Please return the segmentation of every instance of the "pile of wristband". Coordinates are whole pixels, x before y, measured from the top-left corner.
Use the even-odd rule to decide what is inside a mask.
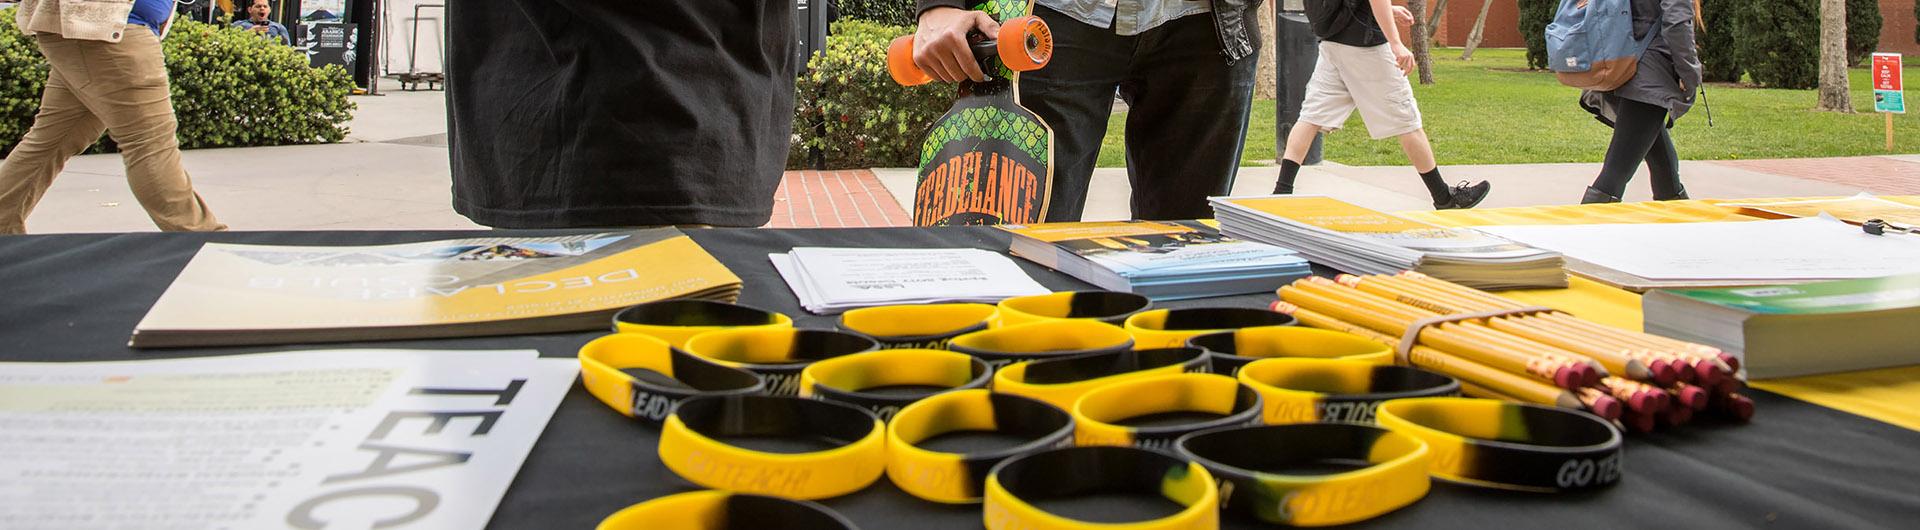
[[[1463,383],[1440,373],[1395,364],[1391,346],[1361,335],[1299,326],[1294,314],[1243,308],[1153,309],[1145,298],[1126,293],[1068,292],[1006,300],[998,304],[941,304],[869,308],[845,313],[835,329],[800,329],[785,315],[721,302],[679,301],[642,304],[615,315],[614,333],[588,342],[579,353],[585,388],[614,410],[659,429],[658,455],[667,469],[705,490],[648,500],[605,518],[602,529],[689,528],[841,529],[854,525],[817,501],[865,489],[883,476],[905,493],[936,504],[981,504],[987,529],[1099,527],[1040,508],[1048,502],[1092,496],[1143,494],[1165,498],[1181,507],[1169,516],[1125,524],[1135,529],[1216,528],[1223,516],[1303,527],[1362,522],[1424,498],[1433,477],[1475,486],[1545,492],[1603,488],[1619,480],[1622,437],[1615,424],[1582,410],[1459,396]],[[987,450],[952,450],[938,439],[948,434],[988,435],[1009,442]],[[786,439],[809,452],[761,451],[727,443],[741,437]]]

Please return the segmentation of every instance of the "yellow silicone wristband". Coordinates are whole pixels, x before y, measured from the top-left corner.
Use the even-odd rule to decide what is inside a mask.
[[[1212,374],[1189,373],[1135,378],[1102,386],[1082,396],[1071,409],[1076,425],[1076,443],[1082,446],[1117,445],[1168,450],[1179,436],[1216,427],[1255,425],[1259,423],[1262,408],[1257,393],[1229,377]],[[1203,421],[1166,426],[1132,427],[1117,424],[1132,418],[1174,412],[1193,412],[1215,414],[1221,417]]]
[[[1237,379],[1260,394],[1263,402],[1263,421],[1270,425],[1319,422],[1373,423],[1375,410],[1380,403],[1393,399],[1459,395],[1460,383],[1451,377],[1411,367],[1377,365],[1363,361],[1335,359],[1287,358],[1268,358],[1250,363],[1240,370]]]
[[[1269,326],[1290,326],[1296,324],[1297,320],[1285,314],[1263,309],[1237,308],[1189,308],[1185,309],[1159,309],[1134,314],[1125,321],[1125,330],[1133,336],[1136,348],[1143,349],[1182,347],[1194,336],[1248,327]]]
[[[1396,510],[1423,498],[1431,488],[1427,472],[1431,452],[1422,440],[1372,425],[1337,423],[1313,423],[1205,431],[1181,438],[1176,453],[1207,468],[1222,485],[1222,509],[1243,512],[1261,521],[1296,526],[1323,526],[1359,522]],[[1290,471],[1298,466],[1357,461],[1368,465],[1356,470],[1326,474],[1304,474]]]
[[[768,395],[793,396],[798,394],[802,370],[816,361],[873,350],[879,345],[873,339],[857,334],[829,330],[761,327],[726,329],[703,333],[689,340],[686,349],[689,353],[723,365],[745,369],[758,375],[765,381]]]
[[[703,487],[808,500],[834,497],[858,491],[878,479],[885,469],[885,424],[864,409],[843,404],[792,397],[756,396],[698,397],[682,402],[663,426],[657,452],[662,462],[679,476]],[[757,451],[726,444],[715,439],[730,436],[775,437],[845,441],[845,445],[822,451],[799,453],[774,453]]]
[[[1219,527],[1218,492],[1214,479],[1206,469],[1194,463],[1161,452],[1125,447],[1073,447],[1040,452],[1010,459],[997,466],[987,479],[983,511],[984,526],[989,530],[1215,530]],[[1056,498],[1077,493],[1152,490],[1185,507],[1181,512],[1156,520],[1122,523],[1096,523],[1072,519],[1047,512],[1023,500],[1022,496],[1037,498]],[[1132,484],[1144,477],[1156,477],[1153,484]]]
[[[853,530],[855,525],[831,509],[814,502],[715,490],[703,490],[662,497],[627,507],[607,517],[597,526],[595,530],[725,530],[733,528],[751,528],[763,530]]]
[[[1077,320],[1056,320],[992,329],[966,334],[951,340],[949,349],[978,357],[997,367],[1019,361],[1126,350],[1132,347],[1132,338],[1120,327],[1095,321]]]
[[[723,302],[704,300],[667,300],[636,305],[616,313],[613,318],[613,329],[617,332],[650,335],[666,341],[676,347],[685,348],[691,338],[702,333],[723,329],[744,328],[785,328],[793,326],[791,318],[784,314]]]
[[[1151,306],[1151,300],[1138,294],[1106,291],[1077,291],[1008,298],[998,304],[999,312],[996,316],[995,327],[1014,326],[1042,321],[1068,319],[1091,320],[1117,325],[1122,324],[1127,317]]]
[[[994,465],[1009,458],[1043,450],[1072,445],[1073,421],[1065,411],[1035,400],[980,390],[961,390],[929,397],[906,407],[888,425],[887,475],[896,486],[921,499],[944,503],[979,503],[985,478]],[[1007,448],[973,453],[957,453],[928,450],[915,444],[945,434],[963,431],[987,431],[1019,436],[1031,441]]]
[[[1105,385],[1129,379],[1192,372],[1204,372],[1208,370],[1207,358],[1202,351],[1187,348],[1156,350],[1132,350],[1076,356],[1069,358],[1019,362],[1002,367],[993,375],[993,391],[1022,396],[1040,400],[1065,410],[1071,409],[1075,401],[1088,392]],[[1044,363],[1043,370],[1063,364],[1068,363],[1082,366],[1066,368],[1088,368],[1087,377],[1068,382],[1048,383],[1030,382],[1027,376],[1028,368]]]
[[[1584,411],[1487,399],[1448,397],[1398,399],[1381,404],[1375,413],[1378,425],[1425,440],[1434,452],[1429,471],[1435,477],[1470,485],[1526,491],[1547,492],[1601,488],[1615,484],[1621,478],[1622,438],[1619,430],[1607,421]]]
[[[682,351],[655,337],[636,334],[612,334],[589,341],[578,353],[584,387],[594,396],[618,412],[657,425],[665,419],[675,405],[688,398],[703,395],[739,395],[759,393],[765,389],[759,377],[746,371],[709,362]],[[680,385],[660,385],[641,380],[621,370],[635,368],[648,370],[678,381]]]
[[[982,360],[964,354],[941,350],[909,349],[894,349],[868,352],[837,357],[813,363],[802,370],[799,396],[839,402],[866,408],[886,422],[904,407],[928,396],[957,389],[980,388],[987,386],[992,371]],[[938,387],[925,392],[880,394],[864,391],[874,388],[893,386]]]
[[[1265,358],[1323,358],[1353,360],[1382,365],[1394,364],[1394,351],[1385,344],[1349,333],[1298,326],[1260,326],[1193,336],[1185,345],[1205,350],[1213,359],[1214,372],[1226,375],[1234,375],[1247,364]]]
[[[882,349],[946,349],[946,344],[959,335],[985,329],[996,312],[995,306],[973,303],[886,306],[855,309],[841,315],[838,325],[841,329],[864,335],[878,341]]]

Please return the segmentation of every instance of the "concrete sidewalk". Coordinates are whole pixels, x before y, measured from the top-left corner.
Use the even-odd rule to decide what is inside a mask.
[[[393,86],[382,96],[354,97],[359,106],[346,144],[191,150],[184,153],[185,164],[212,210],[235,230],[422,229],[481,228],[452,211],[443,92],[404,92]],[[1857,194],[1920,194],[1920,154],[1822,159],[1683,162],[1682,176],[1694,198],[1734,198]],[[906,222],[914,180],[913,169],[881,169],[868,171],[789,172],[776,198],[774,227],[891,226]],[[31,233],[153,231],[154,227],[128,190],[118,154],[76,156],[28,220]],[[1598,164],[1525,164],[1444,167],[1448,180],[1492,180],[1495,188],[1483,208],[1574,203],[1598,170]],[[1329,163],[1304,169],[1296,188],[1302,193],[1327,194],[1378,210],[1393,211],[1430,208],[1430,202],[1416,175],[1407,167],[1355,167]],[[1096,170],[1084,216],[1086,220],[1128,219],[1129,184],[1124,167]],[[1275,167],[1241,167],[1233,193],[1262,195],[1270,190],[1278,171]],[[1644,173],[1629,185],[1628,201],[1649,198]]]

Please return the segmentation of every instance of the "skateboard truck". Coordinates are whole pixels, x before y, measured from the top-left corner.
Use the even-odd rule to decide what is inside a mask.
[[[1039,17],[1028,15],[1003,21],[995,39],[977,32],[970,33],[967,38],[974,57],[990,81],[996,77],[997,69],[993,68],[993,59],[997,58],[1010,69],[1016,72],[1032,71],[1044,67],[1050,59],[1053,47],[1050,29]],[[887,53],[888,70],[894,80],[902,86],[917,86],[931,82],[933,78],[913,62],[914,39],[912,34],[895,38],[889,46]]]

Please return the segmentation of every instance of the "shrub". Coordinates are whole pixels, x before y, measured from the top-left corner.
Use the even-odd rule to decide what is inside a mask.
[[[1544,31],[1557,12],[1558,0],[1518,0],[1519,11],[1518,20],[1519,29],[1526,42],[1528,64],[1529,68],[1538,70],[1547,68],[1547,51]]]
[[[1731,13],[1736,5],[1744,0],[1702,0],[1701,13],[1705,28],[1697,28],[1696,37],[1705,82],[1738,82],[1744,73],[1743,65],[1737,56],[1736,32],[1733,26]]]
[[[913,26],[917,24],[916,2],[912,0],[838,0],[839,15],[844,19],[860,20],[895,26]]]
[[[1879,36],[1883,21],[1881,12],[1880,0],[1847,0],[1846,9],[1848,66],[1859,66],[1866,62],[1879,45]]]
[[[823,53],[809,61],[809,71],[797,81],[795,133],[788,164],[790,168],[806,167],[809,147],[822,151],[827,168],[908,167],[918,166],[919,147],[928,128],[954,100],[954,85],[938,83],[906,88],[895,83],[886,70],[886,48],[893,38],[911,33],[913,28],[850,20],[834,23]]]
[[[229,147],[338,142],[344,138],[354,105],[347,97],[353,87],[351,76],[341,67],[310,68],[307,58],[292,48],[259,38],[248,31],[178,19],[163,45],[178,128],[177,134],[182,148]],[[0,10],[0,70],[10,82],[0,88],[0,153],[8,152],[32,124],[48,68],[29,37],[22,36],[13,24],[12,9]],[[92,148],[95,152],[112,146],[104,142]]]
[[[1734,1],[1731,30],[1739,36],[1735,43],[1737,59],[1742,62],[1755,83],[1775,88],[1806,89],[1817,86],[1818,75],[1820,18],[1817,0],[1777,0],[1768,2]]]

